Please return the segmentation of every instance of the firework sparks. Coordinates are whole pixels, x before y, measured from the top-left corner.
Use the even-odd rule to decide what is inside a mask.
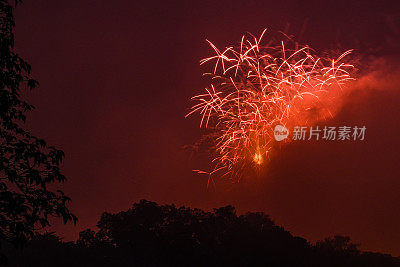
[[[349,71],[353,66],[344,62],[344,58],[352,51],[347,51],[335,59],[320,58],[313,54],[311,49],[307,46],[300,47],[296,44],[294,49],[288,49],[282,40],[278,46],[262,45],[265,29],[258,39],[251,34],[242,36],[240,44],[236,47],[227,47],[221,52],[214,44],[207,40],[216,54],[200,61],[201,65],[214,61],[213,73],[204,73],[211,78],[210,86],[205,88],[205,92],[192,98],[196,103],[191,109],[187,116],[198,112],[201,116],[200,127],[212,129],[216,155],[213,161],[213,171],[207,172],[210,176],[222,170],[223,175],[236,174],[231,176],[236,180],[240,178],[240,172],[248,165],[259,166],[264,164],[274,144],[273,135],[273,127],[278,124],[286,126],[294,116],[312,108],[314,103],[318,102],[320,96],[334,85],[341,86],[351,79]]]

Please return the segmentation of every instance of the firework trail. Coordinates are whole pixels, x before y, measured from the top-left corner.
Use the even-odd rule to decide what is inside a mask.
[[[279,45],[263,44],[263,37],[266,32],[266,28],[258,38],[250,34],[243,36],[239,45],[225,48],[222,52],[214,44],[207,40],[215,52],[213,56],[201,60],[199,64],[214,63],[212,73],[204,73],[211,79],[209,87],[205,88],[205,93],[191,97],[195,102],[187,116],[198,112],[201,116],[200,127],[204,127],[210,130],[214,146],[215,157],[213,161],[213,170],[209,172],[198,171],[209,174],[210,178],[218,172],[237,181],[247,166],[260,166],[264,164],[274,146],[273,129],[275,125],[288,126],[291,119],[311,108],[318,102],[321,94],[328,92],[332,86],[340,87],[352,78],[349,73],[353,66],[343,61],[351,51],[345,52],[335,59],[317,57],[308,46],[299,47],[296,43],[293,49],[286,48],[283,40]]]

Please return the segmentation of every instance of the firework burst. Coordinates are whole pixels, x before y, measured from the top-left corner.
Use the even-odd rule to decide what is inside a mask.
[[[212,172],[205,172],[211,176],[219,172],[237,181],[247,166],[259,167],[265,163],[275,143],[273,136],[273,129],[276,124],[287,126],[293,118],[307,110],[311,109],[319,100],[322,94],[328,92],[332,86],[340,87],[351,79],[349,72],[353,66],[345,62],[345,57],[352,51],[346,51],[336,59],[322,58],[314,55],[312,50],[307,46],[300,47],[295,42],[292,49],[285,46],[285,42],[281,41],[278,45],[264,44],[263,40],[266,30],[257,38],[250,34],[243,36],[239,45],[225,48],[222,52],[214,44],[207,40],[215,52],[213,56],[201,60],[200,64],[213,63],[213,73],[204,73],[211,78],[210,86],[205,88],[204,94],[193,96],[192,100],[196,101],[187,116],[198,112],[201,116],[200,127],[211,129],[215,155]]]

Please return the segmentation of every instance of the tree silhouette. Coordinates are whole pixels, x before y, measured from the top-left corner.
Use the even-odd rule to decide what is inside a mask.
[[[61,173],[59,167],[64,155],[62,151],[47,145],[45,141],[34,136],[28,131],[23,128],[26,118],[26,113],[34,108],[21,97],[24,90],[33,90],[39,83],[31,77],[31,66],[21,58],[14,50],[14,25],[13,8],[21,1],[17,0],[13,5],[5,0],[0,0],[0,128],[0,241],[8,241],[17,246],[22,246],[28,239],[32,237],[36,230],[49,225],[49,216],[61,217],[64,221],[76,221],[76,217],[67,209],[66,204],[70,199],[60,191],[52,192],[46,187],[51,183],[64,181],[65,177]]]
[[[360,244],[354,244],[350,242],[350,237],[346,236],[335,235],[335,236],[327,238],[322,241],[318,241],[315,246],[322,250],[341,252],[345,252],[349,254],[358,254],[359,252],[358,248]]]
[[[142,200],[129,210],[116,213],[103,213],[97,225],[98,232],[88,229],[82,232],[77,243],[83,248],[88,250],[93,259],[107,259],[108,264],[123,266],[137,265],[142,266],[183,266],[187,265],[204,266],[246,266],[250,265],[281,266],[399,266],[400,262],[391,256],[377,253],[365,253],[358,250],[358,245],[352,244],[349,237],[337,236],[320,241],[313,245],[302,238],[293,236],[289,232],[278,226],[265,214],[261,212],[253,212],[237,216],[234,207],[230,206],[222,207],[209,212],[183,207],[178,208],[173,205],[158,205],[153,202]]]
[[[153,202],[142,200],[127,210],[115,213],[104,212],[99,221],[97,231],[88,229],[81,232],[76,243],[64,242],[52,233],[41,235],[36,235],[22,252],[10,248],[10,263],[14,266],[159,266],[314,266],[377,266],[400,266],[400,259],[389,255],[361,251],[345,236],[334,236],[318,242],[314,245],[299,237],[295,237],[274,223],[264,212],[254,212],[237,216],[233,206],[221,207],[208,212],[202,210],[170,205],[159,205]]]

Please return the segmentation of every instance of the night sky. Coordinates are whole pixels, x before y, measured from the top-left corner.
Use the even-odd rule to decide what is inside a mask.
[[[40,81],[40,88],[28,94],[28,98],[37,108],[30,116],[28,126],[34,134],[63,149],[66,154],[63,169],[68,181],[61,187],[73,200],[71,208],[80,220],[76,226],[55,223],[54,229],[67,240],[76,240],[79,231],[94,226],[103,211],[115,212],[127,209],[136,201],[143,198],[160,203],[172,203],[208,209],[228,204],[236,206],[239,212],[264,211],[289,231],[313,241],[338,233],[348,235],[365,249],[400,255],[400,173],[398,159],[399,148],[400,82],[397,60],[400,37],[400,4],[365,1],[342,1],[311,3],[299,1],[57,1],[26,0],[16,11],[16,49],[32,66],[34,76]],[[204,69],[198,61],[212,53],[205,39],[210,39],[220,48],[237,42],[245,32],[260,33],[266,26],[271,32],[284,31],[298,36],[297,41],[309,45],[319,52],[334,48],[346,49],[355,48],[355,53],[367,58],[359,68],[364,76],[353,91],[346,97],[343,109],[326,125],[367,125],[365,142],[304,142],[285,146],[266,168],[261,177],[251,178],[240,184],[211,190],[206,189],[207,178],[191,171],[206,166],[203,157],[183,149],[200,138],[199,119],[184,119],[191,105],[190,97],[201,92],[205,84],[201,76]],[[374,79],[367,70],[381,71]]]

